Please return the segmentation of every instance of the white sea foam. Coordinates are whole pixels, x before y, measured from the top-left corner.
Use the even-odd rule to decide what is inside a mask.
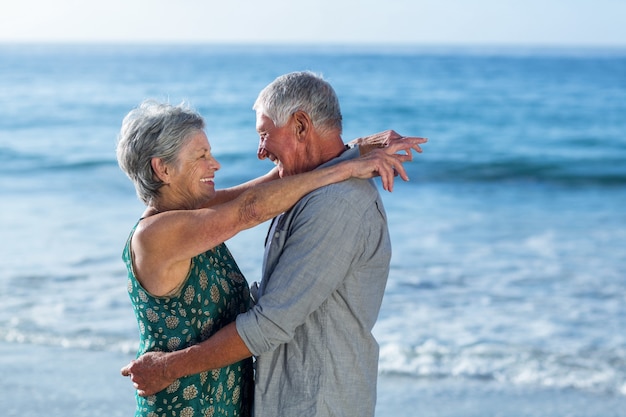
[[[624,395],[624,367],[626,356],[613,354],[604,351],[580,353],[576,355],[539,351],[523,346],[511,346],[485,343],[471,346],[459,347],[448,346],[431,339],[418,346],[409,346],[391,343],[381,345],[379,369],[381,373],[399,374],[420,378],[484,380],[501,382],[506,384],[549,387],[562,389],[566,388]]]

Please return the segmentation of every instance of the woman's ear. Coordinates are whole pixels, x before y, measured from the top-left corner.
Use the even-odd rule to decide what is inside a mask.
[[[159,179],[165,184],[169,184],[169,167],[164,162],[161,158],[155,157],[151,159],[151,164],[153,171],[158,179]]]
[[[309,134],[312,128],[312,122],[309,116],[306,112],[302,111],[298,111],[293,115],[294,119],[294,128],[296,136],[299,141],[304,141]]]

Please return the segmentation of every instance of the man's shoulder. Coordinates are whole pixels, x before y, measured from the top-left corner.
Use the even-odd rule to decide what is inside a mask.
[[[362,179],[350,178],[350,179],[322,187],[312,192],[311,195],[320,194],[347,193],[359,193],[376,195],[378,192],[376,185],[373,179],[364,180]],[[349,149],[337,157],[321,165],[320,168],[331,166],[359,157],[359,153],[358,149]]]
[[[347,180],[325,186],[311,192],[308,196],[312,197],[331,198],[335,198],[339,197],[348,200],[359,200],[364,199],[369,200],[377,198],[379,194],[376,185],[373,180],[364,180],[352,178]]]
[[[345,181],[325,186],[313,191],[301,199],[294,208],[293,212],[310,212],[310,210],[315,210],[315,216],[319,216],[321,211],[325,212],[329,215],[335,216],[339,213],[347,214],[350,213],[354,215],[363,212],[373,205],[381,198],[374,182],[370,180],[350,179]]]

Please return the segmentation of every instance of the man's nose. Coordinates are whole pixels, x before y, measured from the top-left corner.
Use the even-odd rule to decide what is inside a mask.
[[[262,160],[267,158],[268,156],[267,152],[264,145],[264,141],[262,140],[260,140],[257,152],[257,155],[258,159]]]

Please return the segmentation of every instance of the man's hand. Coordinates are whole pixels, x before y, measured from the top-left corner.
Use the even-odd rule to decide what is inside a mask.
[[[145,397],[156,393],[168,387],[168,386],[176,380],[166,377],[167,365],[166,361],[167,354],[162,352],[148,352],[130,363],[121,369],[121,374],[130,378],[139,395]]]

